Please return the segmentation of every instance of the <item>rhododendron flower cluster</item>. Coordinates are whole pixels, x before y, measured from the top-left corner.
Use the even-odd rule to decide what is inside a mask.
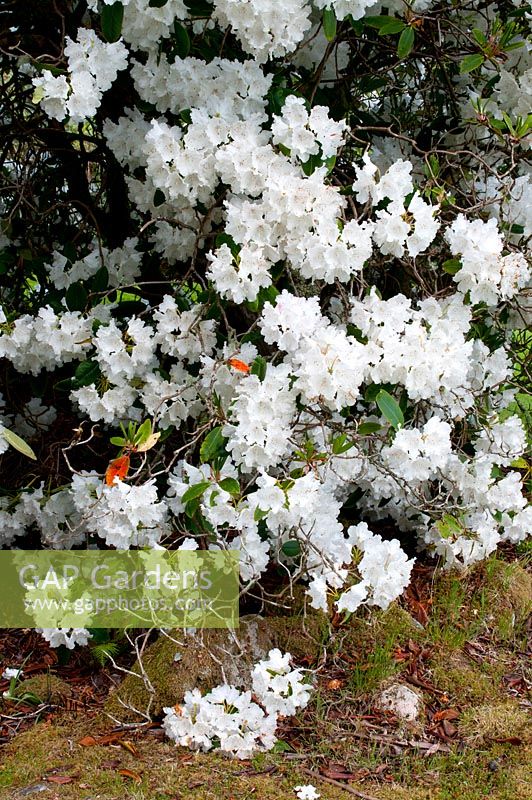
[[[291,0],[283,5],[269,0],[166,0],[93,0],[66,14],[47,47],[41,46],[11,3],[5,25],[21,39],[0,58],[16,89],[5,93],[6,145],[0,180],[0,355],[5,386],[0,402],[0,457],[7,466],[0,503],[1,546],[18,548],[40,539],[44,547],[153,548],[239,551],[242,595],[267,587],[265,603],[276,594],[269,583],[303,583],[307,609],[346,615],[389,606],[407,587],[415,560],[436,557],[445,568],[464,568],[486,557],[505,541],[518,546],[532,531],[530,496],[531,387],[530,146],[530,73],[526,3],[437,4],[429,0]],[[275,650],[253,669],[251,692],[224,685],[203,696],[195,689],[166,717],[165,730],[175,741],[198,748],[219,747],[242,758],[273,745],[278,715],[294,714],[308,702],[309,686],[287,655]],[[125,446],[120,430],[149,420],[156,437],[145,451]],[[49,628],[42,632],[52,646],[86,644],[90,631]],[[9,443],[9,430],[23,437],[37,453],[34,471]],[[125,457],[128,468],[106,483],[108,466]],[[312,787],[300,786],[300,797],[314,797]]]
[[[269,652],[268,658],[257,663],[252,672],[253,691],[243,691],[233,686],[219,685],[203,696],[197,688],[186,692],[183,703],[165,709],[163,727],[168,736],[178,744],[205,751],[210,750],[216,742],[221,750],[242,759],[249,758],[255,751],[270,750],[276,742],[275,732],[279,716],[292,716],[298,708],[305,709],[310,697],[310,688],[301,671],[290,667],[291,655],[275,649]]]

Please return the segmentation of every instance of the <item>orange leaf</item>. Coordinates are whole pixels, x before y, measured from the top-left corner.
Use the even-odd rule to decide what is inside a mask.
[[[130,458],[128,455],[123,455],[113,460],[109,465],[106,471],[105,481],[108,486],[112,486],[117,478],[122,481],[126,476],[129,470]]]
[[[87,747],[90,746],[94,746],[98,744],[97,740],[92,736],[89,735],[84,737],[79,741],[79,745]]]
[[[230,358],[228,361],[229,365],[241,372],[248,373],[250,372],[250,368],[248,364],[239,359],[235,358]]]
[[[121,769],[117,771],[124,777],[129,778],[135,782],[139,783],[143,780],[140,775],[132,770],[126,769]]]

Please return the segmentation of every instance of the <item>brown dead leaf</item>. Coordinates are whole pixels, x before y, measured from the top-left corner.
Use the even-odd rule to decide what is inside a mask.
[[[345,682],[339,679],[332,679],[325,685],[327,685],[327,689],[332,690],[337,690],[341,688],[345,685]]]
[[[118,744],[132,754],[136,758],[141,758],[140,754],[138,750],[133,742],[129,740],[119,740]]]
[[[70,776],[65,776],[56,775],[52,776],[45,777],[45,781],[60,785],[72,783],[74,780],[74,778]]]
[[[435,713],[432,718],[432,722],[439,722],[443,720],[454,720],[459,718],[460,716],[459,712],[454,709],[451,708],[447,709],[443,709]]]
[[[335,780],[343,780],[345,781],[352,780],[355,776],[346,766],[340,763],[331,763],[328,765],[320,768],[320,773],[325,777]]]
[[[79,740],[79,744],[82,746],[87,747],[96,745],[98,743],[95,738],[95,737],[88,735]]]
[[[132,770],[128,769],[121,769],[117,772],[122,776],[130,779],[137,783],[139,783],[143,780],[140,774]]]
[[[118,742],[124,737],[125,731],[121,732],[115,732],[110,734],[97,737],[90,735],[84,736],[79,742],[80,745],[86,747],[98,745],[105,745]]]

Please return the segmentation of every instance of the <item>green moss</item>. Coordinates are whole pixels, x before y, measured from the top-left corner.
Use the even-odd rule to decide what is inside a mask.
[[[291,653],[296,662],[304,658],[315,660],[328,636],[328,624],[325,615],[317,614],[302,618],[277,617],[263,618],[242,617],[240,627],[234,635],[222,630],[205,630],[197,637],[184,637],[183,631],[173,631],[170,638],[163,636],[146,649],[142,657],[142,667],[137,661],[131,670],[136,674],[127,676],[106,704],[106,711],[119,721],[139,721],[140,715],[135,710],[154,717],[161,715],[164,707],[172,706],[181,701],[186,691],[196,687],[205,692],[223,680],[222,673],[228,682],[239,686],[249,683],[251,669],[256,660],[265,656],[270,649],[277,646]],[[155,691],[151,691],[142,676],[143,669]]]
[[[460,733],[470,742],[488,742],[498,739],[514,738],[531,742],[530,718],[514,699],[509,699],[502,703],[488,704],[467,709],[463,713],[460,720]]]
[[[48,703],[60,706],[64,703],[66,699],[72,696],[72,690],[68,683],[56,676],[48,673],[33,676],[18,683],[13,692],[14,696],[22,698],[26,694],[33,696],[41,702]]]
[[[477,705],[499,697],[501,692],[500,677],[497,670],[490,669],[490,665],[482,665],[472,664],[461,651],[449,651],[439,648],[431,660],[432,679],[435,685],[441,690],[445,691],[452,703],[461,706],[469,704]]]

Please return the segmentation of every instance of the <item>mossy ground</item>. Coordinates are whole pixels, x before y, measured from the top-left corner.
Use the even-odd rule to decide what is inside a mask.
[[[394,605],[387,612],[358,615],[336,625],[317,662],[320,667],[312,705],[296,719],[283,724],[279,733],[287,752],[259,755],[250,762],[233,761],[215,753],[196,755],[161,739],[160,730],[129,731],[123,740],[91,746],[79,745],[82,738],[102,734],[113,725],[104,715],[54,714],[15,736],[0,752],[0,798],[18,798],[23,788],[42,783],[47,789],[34,795],[49,800],[112,800],[126,798],[141,800],[238,800],[295,798],[293,786],[312,782],[325,800],[354,796],[350,789],[380,800],[532,800],[531,736],[528,722],[526,640],[532,597],[532,580],[522,564],[495,557],[464,575],[440,575],[419,590],[417,600]],[[423,695],[424,709],[419,721],[408,726],[378,708],[378,695],[391,682],[407,683]],[[416,601],[428,610],[424,627],[415,621]],[[55,777],[73,778],[63,785],[47,779]],[[323,779],[339,780],[339,787]]]

